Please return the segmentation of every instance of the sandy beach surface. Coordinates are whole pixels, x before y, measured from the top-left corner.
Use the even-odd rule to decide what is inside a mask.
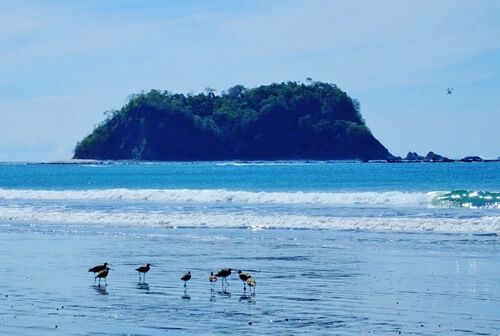
[[[0,328],[3,335],[45,335],[50,334],[73,335],[174,335],[181,334],[212,335],[249,333],[272,335],[361,335],[374,334],[433,335],[496,335],[500,333],[499,239],[497,235],[418,233],[381,233],[358,231],[272,229],[268,230],[197,228],[145,228],[79,225],[35,225],[28,223],[3,223],[0,238],[0,253],[3,269],[0,284]],[[228,281],[227,293],[223,293],[220,278],[212,293],[208,278],[211,273],[230,266],[234,270]],[[105,284],[96,282],[88,268],[104,262],[110,263],[112,268]],[[251,274],[257,281],[256,296],[249,295],[235,272],[240,269]],[[151,262],[151,269],[143,282],[134,268]],[[180,276],[189,270],[193,274],[185,292]]]

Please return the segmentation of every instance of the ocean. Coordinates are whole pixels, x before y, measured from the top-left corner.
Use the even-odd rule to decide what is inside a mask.
[[[0,284],[0,332],[11,335],[42,334],[87,335],[174,335],[179,334],[212,335],[246,333],[273,335],[354,335],[377,334],[446,335],[500,335],[500,238],[500,162],[450,163],[281,162],[91,162],[75,164],[0,163],[0,253],[4,270]],[[224,268],[233,268],[226,288],[219,278],[212,292],[208,276]],[[99,282],[88,269],[104,262],[111,264],[108,278]],[[238,269],[251,274],[257,284],[253,296],[238,277]],[[151,270],[142,281],[135,268],[151,263]],[[180,278],[187,270],[193,274],[185,289]]]

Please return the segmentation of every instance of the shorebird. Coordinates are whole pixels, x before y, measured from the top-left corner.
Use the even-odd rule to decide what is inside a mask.
[[[247,280],[252,276],[248,274],[243,272],[240,270],[238,271],[239,277],[243,282],[244,284],[244,291],[246,291],[246,286]]]
[[[189,270],[188,272],[184,274],[181,278],[181,281],[182,279],[185,283],[184,284],[185,289],[187,286],[187,280],[188,282],[191,278],[191,274]]]
[[[98,265],[89,269],[88,272],[93,272],[95,277],[95,274],[106,269],[108,265],[109,264],[105,262],[103,265]]]
[[[139,273],[139,282],[141,279],[141,272],[143,275],[143,280],[145,283],[145,274],[150,270],[150,266],[149,262],[146,266],[142,266],[136,269]]]
[[[110,269],[111,268],[107,267],[106,268],[98,272],[98,273],[95,277],[95,279],[99,278],[99,286],[100,284],[101,278],[103,278],[105,279],[105,283],[107,286],[106,278],[108,275]]]
[[[227,285],[229,285],[226,278],[228,276],[231,274],[231,268],[227,268],[229,269],[223,269],[219,271],[219,272],[214,275],[217,277],[221,277],[223,278],[222,285],[224,282],[225,281]]]
[[[253,289],[253,294],[251,295],[255,295],[255,290],[256,282],[254,278],[249,275],[247,280],[246,281],[249,287],[250,291],[251,293],[252,291],[252,287]]]
[[[209,280],[211,283],[211,292],[215,291],[214,290],[214,285],[217,280],[217,278],[213,273],[212,271],[211,274],[209,278]]]

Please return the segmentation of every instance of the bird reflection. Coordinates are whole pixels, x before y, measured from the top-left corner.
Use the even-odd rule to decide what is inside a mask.
[[[93,287],[99,294],[103,295],[107,295],[109,294],[107,290],[107,286],[98,284],[96,285],[90,286]]]
[[[141,282],[137,284],[137,288],[140,290],[149,291],[150,287],[148,283]]]
[[[250,295],[243,295],[239,297],[239,302],[246,302],[250,304],[256,304],[256,301],[254,296]]]
[[[251,300],[251,296],[247,295],[243,295],[242,296],[241,295],[239,299],[240,303],[242,301],[247,301]]]

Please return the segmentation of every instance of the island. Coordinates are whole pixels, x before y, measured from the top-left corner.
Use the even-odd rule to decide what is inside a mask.
[[[251,88],[236,85],[216,96],[214,89],[206,88],[205,92],[197,94],[183,94],[154,90],[129,96],[128,101],[121,109],[105,112],[106,118],[87,136],[77,143],[73,159],[92,160],[201,161],[236,160],[388,160],[395,158],[372,134],[361,115],[359,101],[351,98],[334,84],[311,81],[307,83],[292,82],[278,83]]]

